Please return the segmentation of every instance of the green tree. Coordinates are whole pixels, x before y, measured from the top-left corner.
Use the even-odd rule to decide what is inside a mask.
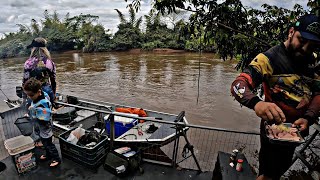
[[[30,50],[25,48],[35,37],[40,36],[46,38],[48,41],[48,48],[52,51],[60,51],[76,49],[83,49],[85,52],[102,51],[110,50],[111,42],[111,35],[106,31],[102,25],[97,23],[98,16],[88,14],[84,15],[82,14],[72,17],[71,18],[68,12],[63,19],[59,19],[59,14],[55,11],[51,13],[46,9],[44,12],[44,19],[42,19],[38,22],[33,18],[30,25],[20,24],[16,24],[19,28],[19,32],[5,34],[4,38],[0,40],[0,57],[11,57],[19,55],[26,55],[30,53]]]
[[[318,16],[320,16],[320,4],[319,0],[309,0],[307,5],[311,8],[311,13],[313,13],[317,15]]]
[[[115,34],[113,38],[113,49],[118,50],[125,50],[135,48],[140,48],[143,42],[143,36],[140,29],[140,26],[142,22],[142,17],[136,19],[136,14],[132,6],[129,6],[129,16],[130,14],[129,20],[126,20],[123,14],[118,9],[114,9],[117,11],[120,21],[120,23],[118,26],[118,30]]]
[[[70,50],[74,48],[75,43],[73,40],[75,37],[74,33],[68,29],[68,28],[64,22],[59,19],[58,14],[55,10],[51,15],[46,9],[44,12],[44,18],[45,18],[42,22],[43,27],[41,33],[40,31],[40,36],[45,37],[48,41],[48,48],[53,51]]]
[[[180,50],[181,49],[189,49],[185,47],[186,45],[187,39],[188,41],[191,37],[191,34],[189,30],[189,24],[187,23],[182,19],[175,23],[174,29],[173,29],[177,36],[176,38],[176,42]]]
[[[41,29],[39,24],[38,23],[35,19],[32,19],[31,22],[31,30],[33,35],[35,36],[39,36],[40,34]]]
[[[84,23],[78,32],[78,36],[80,37],[84,44],[83,49],[84,52],[102,51],[109,50],[110,48],[110,35],[108,35],[105,31],[104,27],[100,24],[96,25],[94,25],[91,23]]]
[[[205,45],[211,44],[215,45],[214,49],[219,53],[221,57],[225,60],[229,57],[231,58],[239,55],[243,59],[237,68],[244,68],[258,52],[264,51],[274,44],[278,43],[286,37],[285,33],[289,23],[293,21],[299,15],[306,13],[301,6],[297,5],[291,10],[276,7],[265,4],[262,6],[263,10],[258,10],[250,8],[245,8],[242,4],[240,0],[226,0],[221,3],[216,0],[196,0],[178,0],[174,1],[170,0],[153,0],[153,7],[163,14],[173,13],[179,10],[183,10],[188,11],[192,14],[189,19],[189,29],[194,38],[196,37],[194,33],[197,32],[202,32],[200,27],[204,27],[204,35]],[[132,5],[137,11],[141,0],[133,0]],[[315,0],[309,0],[309,7],[313,6],[312,11],[317,8]]]
[[[176,43],[175,34],[173,30],[168,28],[166,24],[161,21],[161,14],[156,12],[152,9],[151,9],[148,14],[144,16],[146,20],[146,25],[145,40],[146,40],[142,47],[147,50],[151,50],[157,48],[176,48],[178,47]]]
[[[99,51],[108,50],[110,45],[110,35],[107,35],[107,33],[102,25],[98,24],[97,24],[98,16],[96,16],[89,14],[80,14],[79,16],[75,16],[70,18],[68,17],[69,15],[67,14],[65,19],[65,26],[66,24],[68,30],[72,35],[70,38],[74,44],[74,48],[83,50],[84,52],[88,52]],[[100,43],[101,47],[99,45]]]

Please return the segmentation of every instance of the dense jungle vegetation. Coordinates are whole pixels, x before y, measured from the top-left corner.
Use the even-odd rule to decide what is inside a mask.
[[[191,51],[199,51],[199,50],[218,53],[224,61],[228,58],[238,57],[243,60],[250,59],[259,52],[266,50],[271,46],[285,40],[288,27],[297,17],[306,13],[316,13],[319,9],[319,5],[317,0],[308,0],[308,10],[303,9],[302,5],[296,4],[291,10],[265,4],[262,5],[260,10],[249,7],[244,7],[240,0],[226,0],[220,4],[217,0],[153,0],[153,8],[148,14],[143,17],[135,17],[140,7],[140,0],[135,0],[128,5],[129,17],[125,17],[122,12],[116,9],[120,21],[117,32],[113,34],[101,24],[99,24],[99,17],[92,14],[82,14],[71,17],[68,13],[63,18],[59,18],[60,15],[56,12],[43,11],[43,19],[38,22],[32,18],[30,24],[18,24],[19,31],[5,34],[5,37],[0,40],[0,58],[12,57],[20,55],[27,55],[30,51],[25,48],[32,40],[33,38],[38,36],[45,37],[48,41],[48,47],[50,51],[80,50],[84,52],[92,52],[118,50],[127,50],[135,48],[141,48],[147,50],[151,50],[157,48],[167,48]],[[246,64],[240,64],[239,68]]]

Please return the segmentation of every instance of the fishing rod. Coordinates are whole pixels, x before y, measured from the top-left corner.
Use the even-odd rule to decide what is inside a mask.
[[[266,46],[271,47],[272,47],[272,45],[266,42],[265,41],[251,35],[246,33],[239,30],[237,30],[231,27],[219,22],[216,22],[218,25],[230,30],[235,31],[233,32],[237,32],[253,39],[257,41]]]
[[[7,99],[10,103],[11,101],[6,95],[1,88],[0,89],[3,94]]]
[[[13,100],[13,101],[8,98],[8,97],[0,87],[0,90],[7,99],[3,101],[5,101],[5,103],[10,107],[8,108],[12,108],[20,106],[20,102],[18,101]]]

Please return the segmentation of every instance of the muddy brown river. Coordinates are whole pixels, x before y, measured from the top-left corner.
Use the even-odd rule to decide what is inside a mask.
[[[177,114],[181,111],[186,111],[186,117],[189,122],[193,124],[245,131],[258,131],[259,124],[259,120],[253,111],[245,107],[241,107],[230,95],[230,84],[239,73],[234,69],[235,62],[229,61],[224,62],[211,54],[186,53],[172,54],[138,53],[118,52],[85,54],[67,52],[69,53],[54,54],[53,59],[57,67],[57,82],[58,86],[57,91],[61,93],[97,100],[121,104],[170,113]],[[23,65],[26,58],[12,58],[10,59],[0,60],[0,87],[10,99],[16,99],[15,90],[15,86],[20,85],[23,73]],[[200,67],[199,100],[197,104],[199,69],[199,60],[200,60]],[[8,109],[2,100],[0,106],[0,110]],[[0,99],[5,99],[4,95],[0,93]]]

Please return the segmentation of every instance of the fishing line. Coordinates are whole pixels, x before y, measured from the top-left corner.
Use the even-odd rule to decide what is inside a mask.
[[[201,26],[200,29],[200,56],[198,62],[198,83],[197,92],[198,90],[197,95],[197,106],[199,101],[200,86],[200,66],[201,60],[200,60],[202,56],[202,46],[201,35],[202,37],[201,30]]]

